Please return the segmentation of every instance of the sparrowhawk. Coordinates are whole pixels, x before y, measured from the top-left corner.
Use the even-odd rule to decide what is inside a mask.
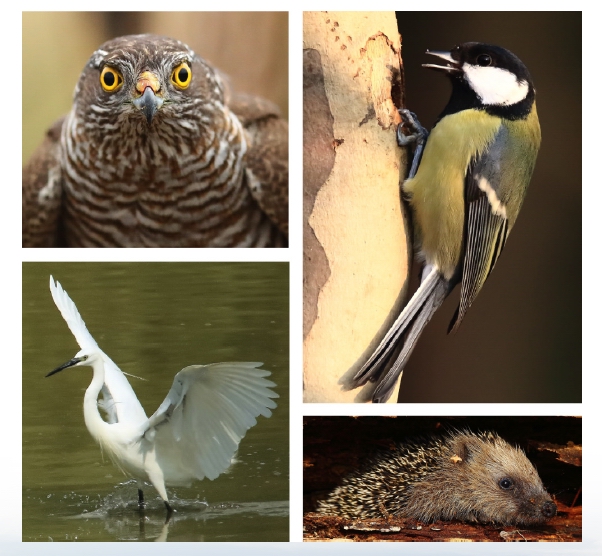
[[[23,171],[23,246],[224,247],[255,247],[286,246],[288,231],[288,126],[272,103],[258,97],[230,93],[225,78],[181,41],[149,34],[120,37],[106,42],[91,56],[76,86],[72,111],[53,125]]]

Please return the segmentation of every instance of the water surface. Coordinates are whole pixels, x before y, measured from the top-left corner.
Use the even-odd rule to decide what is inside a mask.
[[[288,263],[23,263],[23,541],[104,541],[127,540],[233,541],[288,541],[289,462],[288,349]],[[214,481],[198,481],[190,488],[167,488],[176,512],[168,527],[164,525],[165,511],[162,502],[150,484],[144,492],[149,506],[143,516],[137,510],[137,487],[104,457],[83,424],[83,395],[93,376],[90,367],[70,369],[46,379],[44,374],[73,357],[79,348],[51,298],[48,283],[50,274],[59,280],[77,306],[87,326],[99,345],[123,371],[145,379],[128,378],[148,415],[154,412],[167,394],[175,374],[186,365],[228,361],[262,361],[277,385],[278,407],[270,419],[261,418],[240,443],[237,465]]]

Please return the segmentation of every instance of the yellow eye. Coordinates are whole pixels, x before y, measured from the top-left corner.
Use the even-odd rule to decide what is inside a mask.
[[[177,66],[174,69],[171,76],[171,80],[173,84],[180,88],[185,89],[189,86],[192,76],[191,70],[189,66],[186,62],[182,62]]]
[[[123,83],[123,78],[121,74],[116,70],[108,66],[105,66],[102,71],[100,76],[100,80],[102,88],[107,92],[112,92],[118,89]]]

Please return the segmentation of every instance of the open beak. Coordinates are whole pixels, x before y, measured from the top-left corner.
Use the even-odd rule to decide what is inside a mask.
[[[84,357],[76,357],[63,364],[46,375],[44,376],[49,377],[65,369],[76,365],[85,359]]]
[[[458,61],[453,58],[451,52],[441,51],[435,51],[427,50],[426,53],[427,54],[435,56],[446,61],[448,63],[445,65],[431,64],[423,64],[423,67],[429,68],[445,72],[449,74],[460,73],[461,71],[460,65]]]

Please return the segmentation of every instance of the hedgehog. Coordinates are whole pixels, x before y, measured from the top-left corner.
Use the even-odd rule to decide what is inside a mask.
[[[413,518],[422,522],[432,522],[438,520],[456,520],[505,525],[540,525],[556,514],[556,506],[545,489],[537,472],[522,450],[509,444],[493,432],[474,433],[467,430],[450,432],[445,436],[428,438],[395,444],[393,449],[373,455],[360,470],[352,473],[324,500],[320,502],[317,511],[322,514],[335,515],[352,519],[387,518],[391,516]]]

